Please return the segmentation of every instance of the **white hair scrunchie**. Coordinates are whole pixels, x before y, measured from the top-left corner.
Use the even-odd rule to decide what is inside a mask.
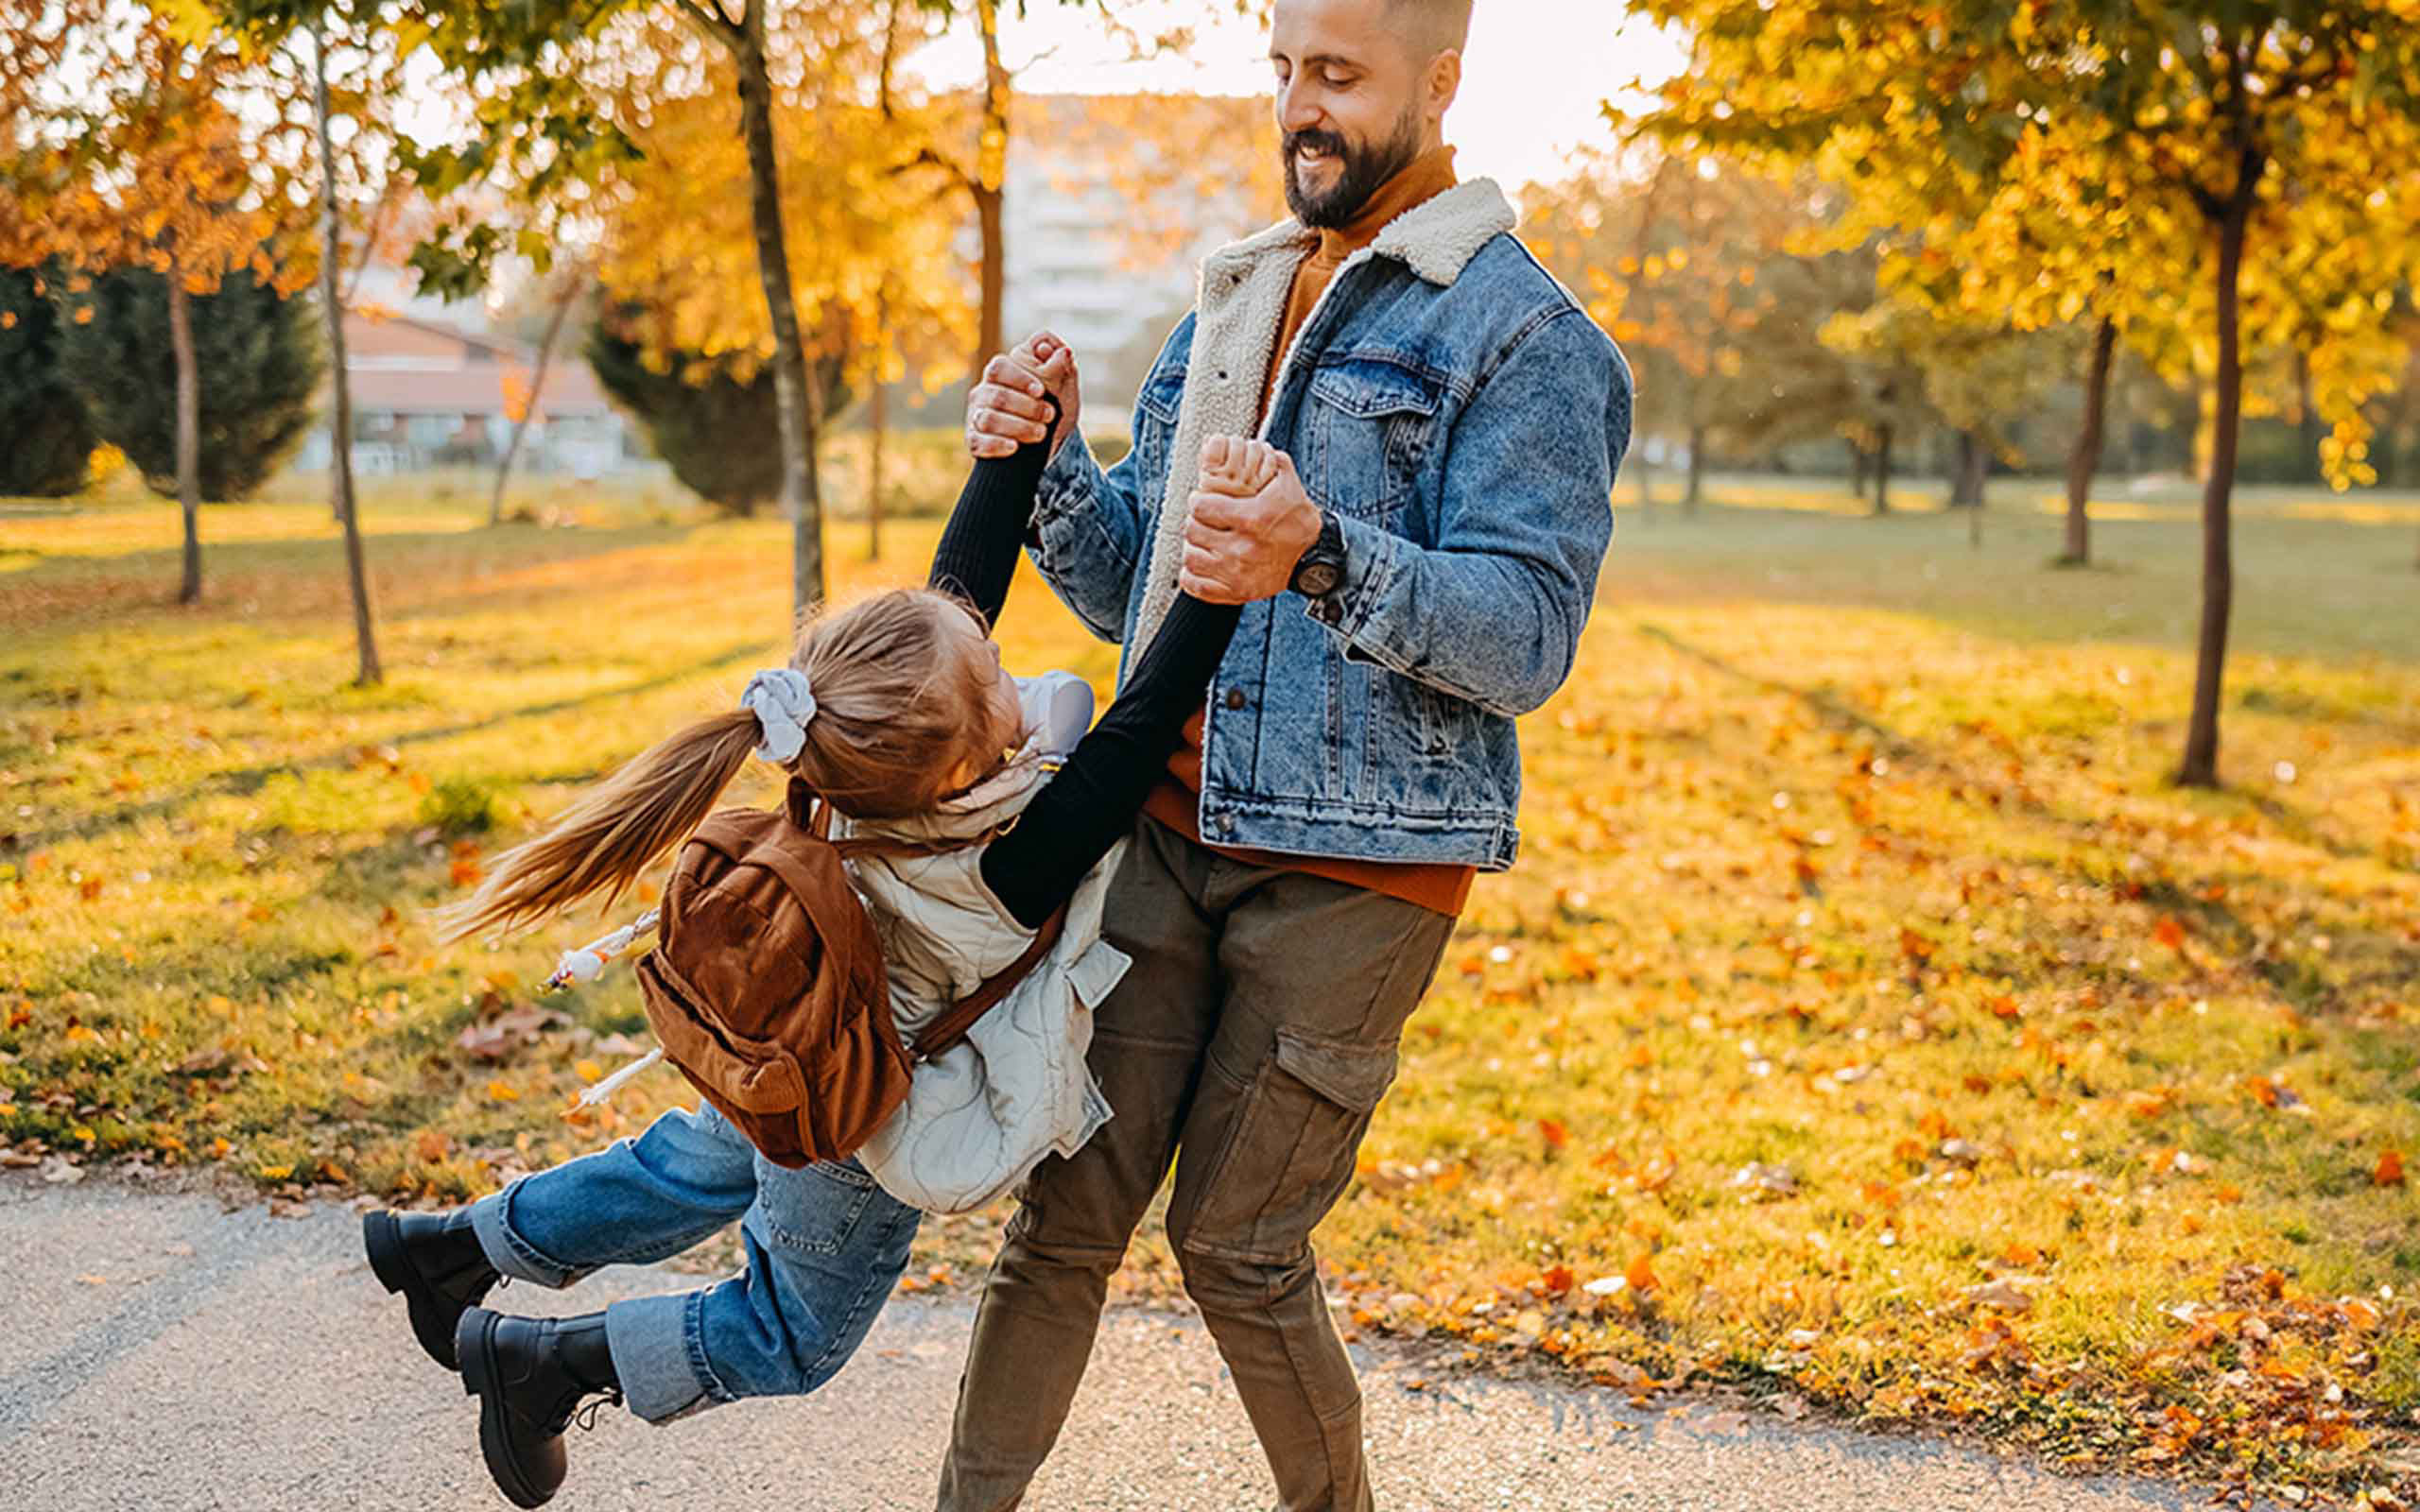
[[[797,757],[804,745],[806,727],[816,715],[818,705],[804,673],[786,667],[756,672],[741,696],[740,705],[757,716],[763,733],[754,754],[768,763],[786,765]]]

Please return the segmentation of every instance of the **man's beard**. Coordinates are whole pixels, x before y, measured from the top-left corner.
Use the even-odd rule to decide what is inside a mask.
[[[1283,142],[1285,193],[1289,209],[1305,226],[1314,229],[1340,229],[1361,213],[1376,191],[1419,156],[1421,136],[1417,111],[1408,109],[1388,141],[1367,150],[1357,150],[1340,134],[1317,129],[1288,133]],[[1305,147],[1334,157],[1341,168],[1335,185],[1323,193],[1314,194],[1301,181],[1298,150]]]

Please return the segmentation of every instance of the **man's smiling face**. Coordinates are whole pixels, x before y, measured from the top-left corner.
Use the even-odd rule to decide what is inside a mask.
[[[1459,52],[1433,53],[1419,45],[1397,13],[1405,0],[1278,0],[1271,31],[1270,57],[1275,73],[1286,190],[1289,209],[1308,227],[1330,228],[1347,224],[1389,179],[1441,140],[1442,115],[1459,80]]]

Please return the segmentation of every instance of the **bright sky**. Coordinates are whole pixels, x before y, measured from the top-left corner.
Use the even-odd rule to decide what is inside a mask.
[[[1494,176],[1511,188],[1555,176],[1574,146],[1611,141],[1599,104],[1641,77],[1656,82],[1680,65],[1682,50],[1646,21],[1631,19],[1621,0],[1478,0],[1462,93],[1446,124],[1462,177]],[[1087,6],[1028,0],[1027,17],[1003,23],[1004,49],[1024,93],[1155,91],[1266,94],[1271,87],[1266,35],[1259,26],[1230,21],[1201,27],[1186,56],[1132,61]],[[979,72],[979,53],[972,37],[960,30],[923,54],[927,76],[937,83],[969,83]],[[1129,9],[1140,27],[1167,26],[1228,9],[1196,0],[1144,0]]]

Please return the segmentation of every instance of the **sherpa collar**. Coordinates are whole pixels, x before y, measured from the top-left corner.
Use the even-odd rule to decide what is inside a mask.
[[[1403,261],[1417,277],[1440,286],[1450,286],[1482,248],[1496,235],[1515,229],[1519,219],[1496,180],[1484,177],[1464,181],[1419,204],[1384,227],[1370,247],[1371,253]],[[1211,254],[1202,266],[1205,277],[1248,273],[1267,257],[1276,254],[1302,254],[1317,245],[1318,233],[1291,218]]]
[[[1275,350],[1297,269],[1318,242],[1318,233],[1290,219],[1205,258],[1185,387],[1161,510],[1149,550],[1145,592],[1130,647],[1147,646],[1175,598],[1191,492],[1199,480],[1199,448],[1209,436],[1252,436],[1271,366],[1285,355]],[[1389,223],[1367,249],[1356,253],[1340,267],[1303,330],[1317,322],[1317,309],[1349,283],[1352,270],[1374,257],[1401,261],[1420,279],[1442,287],[1451,286],[1488,242],[1518,224],[1512,206],[1494,180],[1482,178],[1467,181],[1432,198]],[[1131,655],[1121,666],[1121,684],[1135,663]]]

